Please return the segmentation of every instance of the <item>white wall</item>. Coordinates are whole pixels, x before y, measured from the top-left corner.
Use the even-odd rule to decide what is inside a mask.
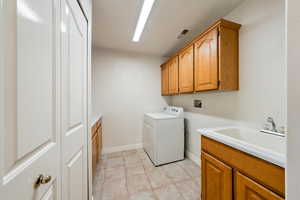
[[[208,92],[189,95],[183,95],[172,97],[172,104],[179,106],[183,106],[188,112],[186,116],[188,134],[187,149],[198,156],[200,152],[199,134],[195,130],[201,128],[219,126],[241,123],[256,128],[261,128],[269,115],[281,126],[286,126],[286,86],[285,53],[285,35],[284,0],[247,0],[225,17],[227,19],[242,24],[240,31],[240,91],[226,92]],[[193,99],[202,99],[204,107],[201,109],[197,109],[193,108]]]
[[[287,200],[294,200],[299,199],[299,183],[300,175],[299,171],[300,167],[299,151],[300,147],[299,115],[300,111],[300,91],[299,87],[300,83],[300,77],[299,79],[300,70],[299,66],[300,66],[299,54],[300,50],[300,41],[299,37],[300,33],[300,11],[299,13],[300,1],[298,0],[287,0],[287,67],[288,101],[288,128],[287,151],[287,193]]]
[[[162,59],[158,57],[154,57],[115,51],[107,49],[93,49],[93,112],[103,114],[104,151],[106,151],[112,148],[128,145],[140,144],[142,141],[142,131],[143,113],[161,110],[166,104],[166,98],[160,96],[160,90],[161,84],[160,73],[160,66]]]

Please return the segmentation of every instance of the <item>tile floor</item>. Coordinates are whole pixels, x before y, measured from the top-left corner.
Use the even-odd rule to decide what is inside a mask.
[[[94,181],[93,190],[94,200],[200,200],[200,168],[195,163],[188,159],[159,167],[154,167],[152,163],[143,149],[133,150],[113,153],[102,156],[102,159],[100,163],[97,167],[97,172]]]

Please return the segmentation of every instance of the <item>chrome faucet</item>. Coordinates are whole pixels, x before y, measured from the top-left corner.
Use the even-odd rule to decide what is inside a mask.
[[[272,126],[272,127],[271,131],[276,132],[278,132],[276,126],[276,125],[273,118],[272,117],[268,117],[267,120],[267,122],[271,124]]]
[[[285,133],[285,128],[283,126],[278,129],[277,130],[276,124],[273,118],[272,117],[268,117],[267,120],[267,122],[271,124],[272,128],[270,128],[269,124],[265,124],[264,129],[263,128],[260,132],[269,134],[278,136],[285,137],[286,131]]]

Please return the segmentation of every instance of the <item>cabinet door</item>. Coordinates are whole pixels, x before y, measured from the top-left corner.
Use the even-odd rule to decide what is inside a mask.
[[[193,92],[194,88],[194,57],[193,46],[191,46],[179,55],[179,92],[182,93]]]
[[[163,96],[166,95],[170,94],[169,93],[169,68],[167,63],[161,66],[161,92]]]
[[[219,30],[215,29],[209,33],[194,44],[195,46],[195,91],[212,90],[217,89],[218,87],[218,52],[217,54],[218,48],[218,31]]]
[[[102,145],[103,147],[102,140],[102,125],[101,123],[98,130],[99,140],[99,159],[102,160],[100,159],[102,152]]]
[[[236,189],[235,187],[237,198],[239,200],[283,200],[283,198],[282,198],[276,194],[262,186],[245,176],[238,172],[237,171],[236,178]]]
[[[207,154],[203,152],[202,153],[202,158],[201,156],[202,162],[202,200],[232,200],[232,168],[228,166],[220,161]]]
[[[178,85],[179,84],[178,75],[179,66],[178,65],[178,56],[177,56],[171,60],[169,64],[169,93],[172,94],[177,94],[179,90]]]
[[[97,161],[97,143],[96,139],[98,138],[94,137],[97,135],[95,135],[92,140],[92,171],[93,177],[95,176]]]
[[[99,155],[100,149],[100,142],[99,133],[98,130],[95,137],[96,137],[95,141],[96,139],[96,165],[99,161],[99,159],[100,153]]]

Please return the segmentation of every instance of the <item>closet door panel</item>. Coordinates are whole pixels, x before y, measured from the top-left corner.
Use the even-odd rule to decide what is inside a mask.
[[[62,130],[62,196],[64,200],[83,200],[87,199],[87,135],[88,137],[87,128],[87,21],[77,1],[75,0],[62,0],[62,22],[61,26],[62,36],[62,55],[61,59],[62,63]]]
[[[45,0],[41,1],[25,0],[9,0],[0,5],[0,14],[2,19],[6,22],[5,25],[0,24],[0,33],[5,39],[0,48],[4,55],[0,65],[0,136],[0,199],[25,200],[35,200],[44,199],[45,194],[49,191],[49,199],[59,199],[59,163],[60,159],[59,150],[60,142],[59,138],[60,104],[60,67],[59,56],[60,52],[59,39],[59,2],[56,0]],[[44,180],[42,183],[37,180]]]

